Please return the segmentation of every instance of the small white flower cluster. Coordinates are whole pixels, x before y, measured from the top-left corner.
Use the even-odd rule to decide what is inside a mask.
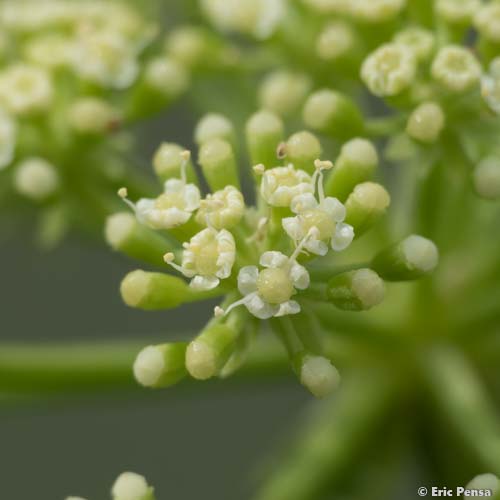
[[[172,252],[166,253],[163,260],[190,280],[190,287],[198,292],[212,290],[231,277],[234,265],[238,266],[237,287],[243,298],[223,309],[219,307],[214,311],[217,316],[225,315],[238,305],[244,305],[255,316],[261,319],[299,313],[301,305],[291,297],[298,291],[308,288],[310,280],[308,270],[296,261],[303,252],[323,256],[328,252],[329,244],[336,252],[344,249],[353,241],[354,233],[353,227],[345,223],[346,209],[338,199],[325,196],[323,185],[323,171],[333,168],[332,162],[315,160],[316,171],[312,176],[290,164],[267,169],[261,164],[254,166],[255,173],[261,176],[259,194],[268,205],[269,217],[255,218],[249,227],[255,229],[255,236],[241,238],[240,224],[248,225],[251,217],[244,217],[246,213],[243,195],[235,186],[228,185],[202,199],[197,185],[187,182],[187,170],[190,160],[190,152],[177,152],[181,157],[180,178],[170,178],[165,182],[163,192],[155,199],[140,199],[136,204],[128,200],[126,188],[122,188],[118,193],[134,211],[139,222],[155,230],[168,230],[183,242],[181,264],[175,264],[176,255]],[[296,248],[290,257],[277,250],[269,250],[267,244],[272,245],[266,237],[269,228],[267,222],[273,210],[292,212],[296,216],[280,217],[285,243]],[[242,265],[238,251],[248,256],[248,249],[240,246],[251,246],[251,255],[260,255],[259,262],[261,269],[254,265]],[[173,151],[172,147],[164,143],[160,148],[164,156],[166,149]],[[187,242],[182,239],[191,233]]]

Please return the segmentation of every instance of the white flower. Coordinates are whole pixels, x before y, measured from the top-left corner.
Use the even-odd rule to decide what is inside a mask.
[[[343,222],[346,216],[346,208],[338,199],[331,197],[325,197],[323,186],[323,170],[333,168],[333,164],[328,161],[315,160],[316,171],[312,180],[313,189],[317,184],[319,202],[312,193],[301,194],[293,198],[290,208],[297,216],[282,218],[282,225],[285,231],[296,243],[300,242],[306,250],[318,255],[325,255],[328,251],[328,247],[325,241],[329,241],[333,250],[338,251],[344,250],[352,241],[354,237],[353,227]]]
[[[482,0],[436,0],[435,10],[437,15],[449,23],[464,24],[469,23],[471,19],[481,6]]]
[[[33,157],[25,160],[18,165],[15,171],[14,178],[14,184],[17,191],[23,195],[36,201],[40,201],[46,199],[56,191],[59,185],[59,178],[56,170],[54,166],[42,158]]]
[[[393,43],[387,43],[379,47],[364,60],[361,69],[361,78],[371,92],[375,95],[380,97],[385,96],[392,96],[400,93],[411,85],[415,79],[417,67],[414,52],[404,45]]]
[[[23,63],[19,63],[8,67],[0,74],[0,103],[11,113],[17,115],[22,115],[33,112],[44,110],[50,105],[53,93],[52,84],[48,73],[43,69]]]
[[[164,258],[166,262],[187,277],[191,279],[190,286],[198,291],[210,290],[218,286],[221,279],[228,278],[231,274],[236,255],[236,247],[234,238],[230,232],[224,229],[218,231],[211,227],[201,231],[191,238],[190,243],[184,243],[184,249],[182,259],[182,265],[179,266],[173,262],[174,255],[171,253],[166,254]]]
[[[272,35],[284,16],[285,12],[285,4],[284,0],[201,0],[202,7],[210,20],[216,27],[222,30],[236,31],[241,33],[250,34],[260,39],[265,39]]]
[[[123,472],[116,480],[112,487],[111,493],[112,493],[113,500],[152,500],[153,496],[153,488],[148,485],[146,479],[141,475],[131,472]]]
[[[403,45],[412,50],[418,61],[424,61],[431,55],[435,44],[435,38],[432,32],[417,26],[411,26],[397,33],[394,37],[394,42],[398,44]]]
[[[267,319],[274,316],[282,316],[290,314],[296,314],[300,312],[300,305],[290,298],[299,290],[307,289],[310,282],[309,273],[304,267],[296,262],[296,258],[301,249],[289,257],[277,251],[269,251],[262,254],[259,263],[265,269],[259,270],[257,266],[246,266],[241,269],[238,275],[238,289],[244,297],[231,305],[224,311],[216,309],[216,315],[227,314],[231,309],[240,305],[245,305],[249,312],[260,319]]]
[[[481,78],[481,92],[484,99],[488,105],[496,114],[500,114],[500,57],[496,57],[491,63],[489,69],[489,73],[485,73]]]
[[[15,123],[10,116],[9,116],[0,109],[0,171],[13,161],[16,142],[17,128]]]
[[[496,43],[500,43],[500,4],[496,2],[490,2],[490,3],[483,5],[477,12],[474,18],[474,24],[480,34],[492,42]]]
[[[74,57],[75,46],[74,41],[70,37],[59,34],[44,34],[29,40],[24,47],[24,51],[28,60],[38,65],[48,69],[52,69],[65,66],[70,65]]]
[[[398,15],[405,5],[406,0],[350,0],[349,5],[350,14],[358,20],[377,23],[378,22],[384,22],[393,18]]]
[[[229,229],[237,225],[243,217],[244,213],[245,205],[242,193],[233,186],[227,186],[222,190],[216,191],[215,193],[207,195],[206,199],[201,201],[199,210],[196,215],[196,221],[202,225],[206,224],[213,227],[218,230],[225,228]]]
[[[84,78],[106,87],[121,89],[129,87],[136,79],[139,69],[135,50],[131,45],[120,33],[112,31],[104,31],[88,32],[84,31],[80,35],[74,57],[73,65],[75,72]]]
[[[312,179],[304,170],[295,169],[291,164],[285,167],[277,167],[264,171],[260,187],[260,192],[265,201],[272,206],[281,207],[289,207],[292,200],[296,195],[313,192]]]
[[[173,178],[166,181],[164,185],[164,192],[155,199],[142,198],[135,204],[127,199],[127,188],[121,188],[118,192],[119,196],[130,206],[135,213],[139,222],[148,226],[154,229],[170,229],[185,224],[190,218],[193,212],[199,208],[201,198],[199,189],[196,185],[186,183],[186,168],[190,158],[190,151],[184,151],[180,153],[183,161],[181,167],[181,179]]]
[[[432,77],[442,85],[446,89],[452,92],[463,92],[469,90],[479,83],[482,71],[480,64],[470,50],[457,45],[449,45],[440,49],[435,58],[432,64],[431,71]]]

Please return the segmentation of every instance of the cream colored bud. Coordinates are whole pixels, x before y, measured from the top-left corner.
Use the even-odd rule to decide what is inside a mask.
[[[319,398],[324,398],[333,392],[340,385],[340,375],[338,371],[327,358],[320,356],[305,355],[300,370],[300,382],[315,396]]]
[[[170,97],[176,97],[186,90],[189,83],[189,76],[184,67],[171,58],[163,57],[158,57],[148,62],[144,74],[144,82],[150,87]]]
[[[111,131],[117,126],[121,119],[119,111],[106,101],[102,99],[91,97],[87,97],[76,100],[70,107],[68,117],[70,126],[79,133],[95,133],[97,134]]]
[[[436,0],[435,10],[436,14],[442,19],[451,24],[458,24],[463,25],[468,24],[481,6],[482,2],[481,0]]]
[[[370,23],[380,23],[389,21],[397,16],[405,6],[407,0],[349,0],[349,10],[351,15],[358,21]]]
[[[411,26],[395,34],[394,42],[405,46],[413,52],[418,61],[425,61],[430,57],[434,49],[435,43],[435,37],[432,32],[417,26]]]
[[[306,74],[293,73],[286,71],[279,70],[272,73],[267,76],[262,83],[259,89],[259,102],[262,107],[276,113],[281,116],[286,116],[298,110],[304,101],[311,86],[310,78]]]
[[[408,47],[400,44],[388,43],[379,47],[364,60],[361,69],[361,78],[370,91],[375,95],[380,97],[397,95],[408,88],[414,82],[417,68],[415,55]]]
[[[426,102],[418,106],[410,115],[406,127],[406,132],[412,138],[425,143],[432,143],[438,140],[439,136],[443,129],[445,124],[445,115],[440,105],[433,102]]]
[[[355,45],[356,41],[355,33],[350,25],[343,21],[334,21],[325,27],[316,40],[316,53],[321,59],[328,60],[334,60],[349,54]]]
[[[465,490],[463,493],[463,498],[466,499],[472,498],[476,498],[484,495],[479,495],[478,491],[482,491],[487,490],[490,492],[490,496],[495,496],[500,490],[500,481],[496,475],[489,473],[484,473],[486,474],[481,474],[475,477],[465,486]]]
[[[432,64],[431,71],[432,77],[445,89],[451,92],[460,93],[467,91],[479,85],[482,71],[481,65],[470,50],[461,46],[455,45],[450,45],[440,49],[435,58]]]
[[[475,189],[478,195],[486,199],[500,199],[500,158],[493,156],[488,156],[480,161],[473,171],[473,180]]]
[[[474,24],[481,36],[494,43],[500,43],[500,4],[497,2],[488,2],[490,3],[483,4],[477,11],[474,18]]]
[[[123,472],[116,480],[112,487],[112,494],[113,500],[154,500],[154,489],[148,485],[145,478],[138,474],[131,472]]]
[[[47,161],[41,158],[34,157],[22,161],[16,168],[14,176],[14,186],[19,193],[27,197],[37,201],[41,201],[47,198],[56,192],[60,183],[58,174],[54,166]]]
[[[311,173],[314,169],[314,161],[321,156],[322,152],[321,143],[315,135],[307,131],[301,131],[290,136],[286,143],[285,148],[286,159],[293,164],[295,168],[304,170]]]
[[[208,113],[201,118],[197,124],[195,129],[194,136],[195,142],[200,145],[211,139],[218,138],[233,142],[235,139],[235,133],[233,125],[230,120],[221,114],[213,113]]]

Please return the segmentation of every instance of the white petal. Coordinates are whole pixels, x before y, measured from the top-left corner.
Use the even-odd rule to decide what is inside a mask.
[[[201,196],[198,187],[193,184],[187,184],[184,189],[184,193],[183,197],[185,202],[185,210],[192,212],[193,211],[199,208]]]
[[[348,247],[352,241],[354,237],[354,231],[353,227],[348,224],[342,223],[338,223],[336,227],[335,233],[331,241],[332,249],[336,251],[341,251]]]
[[[178,226],[184,224],[188,221],[191,216],[191,213],[177,208],[176,207],[172,207],[166,210],[154,210],[153,218],[158,221],[159,227],[167,229]]]
[[[310,277],[307,269],[303,266],[295,262],[292,266],[290,272],[290,277],[293,283],[294,288],[302,290],[308,288],[310,281]]]
[[[278,317],[287,315],[292,314],[296,314],[300,312],[301,311],[301,307],[300,306],[297,302],[293,300],[289,300],[289,301],[282,303],[279,307],[279,311],[274,315]]]
[[[257,266],[246,266],[241,268],[238,275],[238,289],[242,295],[247,295],[252,293],[257,290],[257,285],[256,285],[259,272]]]
[[[328,197],[324,199],[322,204],[322,208],[331,215],[336,222],[341,222],[345,219],[346,215],[346,210],[344,205],[336,198]]]
[[[304,245],[306,249],[307,250],[314,254],[323,256],[327,254],[328,250],[328,245],[322,241],[317,239],[310,238]]]
[[[250,313],[260,319],[268,319],[276,315],[279,310],[279,306],[270,304],[263,301],[259,295],[256,293],[250,296],[249,295],[249,300],[245,301],[245,305]]]
[[[276,251],[267,251],[262,254],[260,258],[260,265],[264,267],[273,268],[279,268],[284,266],[289,260],[287,256],[280,252]]]
[[[292,200],[290,208],[295,213],[300,213],[305,211],[314,209],[318,207],[318,203],[316,199],[312,193],[303,193],[305,194],[300,194],[294,197]]]
[[[305,237],[305,232],[301,223],[300,219],[297,217],[287,217],[282,219],[282,226],[285,231],[288,235],[291,238],[295,241],[298,241]]]
[[[181,192],[184,188],[185,187],[185,183],[180,179],[174,178],[167,180],[164,185],[164,193],[168,194]]]
[[[235,260],[235,251],[231,252],[224,252],[220,253],[217,259],[216,264],[218,268],[217,273],[216,271],[216,276],[222,279],[224,279],[230,276]]]
[[[213,289],[217,287],[220,282],[218,278],[211,276],[212,277],[196,275],[190,282],[190,287],[198,291],[204,291]]]

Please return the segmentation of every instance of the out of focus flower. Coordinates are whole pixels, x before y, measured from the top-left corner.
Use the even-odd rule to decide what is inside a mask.
[[[20,194],[36,201],[41,201],[54,194],[59,186],[59,179],[56,168],[51,164],[42,158],[33,158],[24,159],[16,168],[14,178],[14,185],[16,189]]]
[[[15,150],[17,126],[10,116],[4,112],[0,110],[0,171],[12,162]]]

